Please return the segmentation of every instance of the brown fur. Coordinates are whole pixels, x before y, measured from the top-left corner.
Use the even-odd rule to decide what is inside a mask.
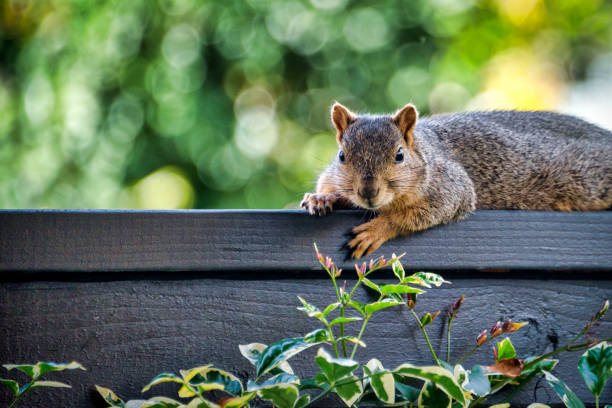
[[[306,193],[301,205],[312,214],[324,214],[335,208],[361,207],[377,211],[379,216],[353,229],[355,236],[348,244],[355,259],[371,253],[389,239],[464,218],[475,209],[508,209],[582,211],[603,210],[612,207],[612,133],[574,117],[547,112],[524,112],[510,111],[465,113],[428,118],[417,121],[417,110],[411,105],[407,105],[393,115],[355,115],[339,103],[332,107],[332,121],[337,131],[336,138],[344,157],[344,163],[337,157],[319,177],[315,193]],[[404,160],[397,161],[400,147]]]

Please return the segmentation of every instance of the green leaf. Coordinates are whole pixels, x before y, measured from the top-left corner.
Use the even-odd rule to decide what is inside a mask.
[[[310,344],[311,345],[320,344],[318,343],[326,342],[330,341],[330,339],[328,331],[323,329],[317,329],[305,335],[303,338],[305,342]]]
[[[321,321],[325,322],[326,324],[326,321],[322,313],[319,308],[309,303],[301,297],[299,295],[298,298],[301,302],[304,305],[301,307],[297,307],[297,309],[304,312],[310,317],[315,317]]]
[[[360,313],[365,317],[366,315],[365,311],[365,307],[363,304],[353,300],[350,300],[347,304],[356,310]]]
[[[35,365],[23,364],[3,364],[3,368],[4,367],[8,370],[16,369],[23,372],[31,378],[34,379],[38,377],[39,375],[39,369],[40,368]]]
[[[424,282],[427,284],[432,285],[438,287],[445,283],[450,284],[451,282],[444,279],[439,275],[434,273],[428,272],[416,272],[416,273],[411,276],[413,276],[419,278]]]
[[[371,359],[363,368],[365,376],[369,376],[369,379],[367,380],[378,398],[383,402],[391,404],[395,403],[395,381],[392,373],[386,372],[379,360],[375,359]]]
[[[180,402],[170,398],[159,396],[157,397],[153,397],[147,401],[150,403],[152,403],[151,408],[180,408],[185,406]]]
[[[402,279],[401,283],[404,284],[414,284],[428,288],[432,288],[430,287],[432,286],[419,277],[414,275],[412,275]]]
[[[268,379],[261,384],[257,384],[253,381],[249,381],[247,385],[247,391],[256,391],[261,388],[265,388],[273,385],[285,383],[291,383],[299,385],[300,381],[297,376],[285,373],[281,373]]]
[[[381,288],[378,285],[366,278],[363,278],[362,281],[365,285],[371,289],[372,289],[380,294],[382,294]]]
[[[553,389],[561,399],[565,406],[569,408],[585,408],[584,405],[578,398],[569,388],[565,383],[547,371],[543,371],[545,378],[547,382]]]
[[[396,294],[415,293],[420,294],[425,292],[420,289],[410,287],[410,286],[399,284],[389,284],[381,287],[381,292],[386,295],[389,294]]]
[[[516,357],[516,351],[509,338],[506,338],[501,341],[497,343],[497,361],[508,359],[512,359]]]
[[[239,349],[241,354],[246,358],[254,365],[256,366],[260,355],[268,346],[264,344],[260,343],[252,343],[245,345],[239,345]],[[295,374],[288,362],[283,361],[275,368],[270,371],[270,373],[275,375],[284,372],[290,374]]]
[[[316,363],[321,369],[330,384],[334,383],[350,374],[359,367],[359,363],[353,360],[341,358],[334,358],[327,352],[323,348],[319,348],[315,360]]]
[[[304,394],[297,400],[294,407],[297,408],[303,408],[309,404],[310,402],[310,398],[311,398],[309,394]]]
[[[53,381],[43,381],[37,380],[39,381],[34,381],[31,387],[30,388],[32,389],[44,387],[63,388],[73,388],[69,385],[61,382]]]
[[[395,259],[397,257],[393,253],[392,257],[394,260],[392,263],[392,268],[393,272],[397,278],[401,281],[405,278],[405,272],[403,267],[399,259]]]
[[[49,372],[57,371],[70,370],[75,369],[86,370],[81,364],[75,361],[68,363],[39,362],[36,365],[39,371],[39,377]]]
[[[322,316],[325,317],[332,311],[336,309],[339,305],[340,307],[340,303],[336,302],[329,305],[328,305],[322,313]]]
[[[398,396],[401,397],[401,400],[413,403],[417,401],[420,394],[420,390],[410,385],[402,383],[402,380],[406,380],[399,375],[393,374],[395,383],[396,395],[396,401],[398,401]]]
[[[358,321],[362,320],[363,319],[359,317],[340,317],[333,320],[328,324],[333,325],[344,323]]]
[[[242,394],[243,390],[242,384],[239,379],[229,372],[215,368],[210,365],[197,367],[186,371],[181,372],[183,379],[183,386],[179,391],[179,396],[183,398],[188,398],[197,394],[192,390],[195,388],[201,392],[216,390],[222,390],[234,396]]]
[[[364,310],[367,316],[371,316],[374,312],[390,307],[403,304],[403,302],[399,302],[395,300],[391,299],[382,299],[384,300],[365,305],[365,306]]]
[[[203,398],[197,397],[196,397],[187,404],[186,408],[220,408],[220,406],[214,403]]]
[[[467,372],[467,382],[463,383],[463,388],[468,391],[472,392],[478,396],[484,396],[488,394],[491,390],[490,382],[486,374],[486,370],[480,365],[477,365]]]
[[[337,339],[338,342],[344,340],[351,342],[365,348],[366,346],[366,344],[361,340],[354,336],[344,336]]]
[[[533,403],[529,405],[528,404],[527,408],[551,408],[550,406],[543,404],[537,403]]]
[[[272,344],[262,351],[258,358],[256,365],[256,378],[260,377],[274,368],[284,361],[306,349],[320,343],[329,341],[329,335],[327,331],[323,329],[318,329],[302,337],[298,338],[292,338],[281,340]]]
[[[294,408],[298,399],[299,392],[297,387],[292,384],[279,384],[257,390],[257,394],[261,399],[272,402],[273,405],[279,408]]]
[[[586,385],[593,395],[598,396],[601,394],[606,383],[612,374],[612,345],[606,342],[602,342],[587,350],[581,357],[578,364],[579,371]]]
[[[363,392],[363,385],[360,379],[355,376],[351,375],[343,378],[340,384],[338,384],[334,387],[334,391],[343,401],[350,408],[356,400],[357,401]]]
[[[13,393],[16,397],[19,392],[19,384],[17,381],[4,378],[0,378],[0,384],[3,384],[10,388]]]
[[[527,369],[523,370],[520,377],[515,378],[515,380],[519,380],[524,377],[533,375],[538,374],[543,370],[551,372],[556,366],[559,360],[553,359],[547,359],[540,361]],[[533,361],[539,357],[534,356],[530,356],[523,361],[525,366],[529,365]]]
[[[43,374],[53,371],[60,371],[68,369],[78,369],[85,370],[85,368],[80,364],[74,361],[70,363],[67,363],[39,362],[33,365],[27,364],[5,364],[3,365],[7,370],[16,369],[23,372],[31,378],[35,380],[39,378]]]
[[[161,383],[170,382],[174,382],[183,384],[183,379],[180,377],[172,373],[160,373],[155,377],[146,385],[144,387],[141,392],[145,392],[149,390],[153,386]]]
[[[417,378],[425,381],[429,381],[434,383],[452,398],[459,402],[464,407],[466,407],[467,403],[463,390],[459,385],[451,372],[443,368],[436,366],[429,366],[419,367],[408,364],[402,364],[392,372],[405,377]]]
[[[434,384],[430,382],[425,382],[419,396],[418,401],[418,408],[451,408],[451,398],[441,389]]]
[[[239,408],[244,406],[250,402],[254,397],[255,399],[256,393],[254,392],[248,392],[238,397],[234,397],[224,403],[223,408]]]
[[[113,391],[108,388],[103,387],[96,385],[95,386],[95,387],[98,392],[103,398],[104,400],[112,406],[117,406],[122,407],[125,405],[123,400],[116,395]]]

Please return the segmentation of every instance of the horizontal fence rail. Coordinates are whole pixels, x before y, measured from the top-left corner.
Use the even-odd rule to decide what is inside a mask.
[[[173,211],[10,211],[0,211],[0,271],[7,271],[226,271],[268,271],[272,270],[295,271],[316,268],[313,243],[317,243],[321,251],[340,261],[347,255],[341,249],[352,227],[364,221],[366,216],[361,212],[341,211],[329,216],[309,216],[303,211],[217,211],[211,210]],[[478,211],[465,220],[392,240],[383,245],[373,256],[406,253],[404,260],[411,269],[426,268],[435,270],[530,269],[612,270],[612,212],[575,213],[511,211]],[[346,260],[343,267],[350,267],[352,263]]]
[[[237,374],[243,382],[252,377],[254,367],[239,354],[237,345],[258,342],[269,344],[283,338],[301,336],[317,327],[316,322],[297,310],[299,295],[319,307],[330,302],[335,292],[315,258],[313,243],[345,268],[341,279],[354,280],[353,262],[345,259],[342,247],[351,228],[366,220],[364,212],[340,211],[328,216],[310,216],[302,211],[106,211],[0,210],[0,331],[0,364],[48,361],[82,363],[88,371],[54,373],[49,379],[68,382],[73,389],[35,390],[23,399],[22,407],[106,407],[93,390],[94,384],[108,387],[127,400],[163,395],[176,397],[177,384],[164,384],[143,395],[140,389],[160,372],[172,372],[209,363]],[[406,253],[402,262],[407,269],[438,271],[453,284],[430,289],[418,300],[415,310],[420,315],[442,309],[440,316],[427,328],[438,357],[445,354],[447,320],[444,310],[462,294],[467,297],[453,325],[451,360],[455,361],[474,346],[477,334],[501,320],[530,323],[510,336],[521,358],[540,355],[566,345],[612,293],[612,212],[571,213],[514,211],[477,211],[467,219],[387,242],[373,256]],[[389,308],[372,319],[363,339],[368,346],[357,353],[361,362],[378,357],[387,368],[407,362],[420,365],[433,364],[428,348],[407,307]],[[554,372],[591,408],[595,402],[576,370],[580,353],[562,354]],[[512,408],[525,407],[535,401],[557,408],[564,405],[546,384],[534,380],[514,397]],[[314,375],[314,348],[292,358],[291,364],[299,373]],[[483,347],[465,362],[467,369],[476,364],[492,365],[494,358],[489,347]],[[598,326],[598,339],[612,336],[612,312]],[[329,398],[317,402],[316,408],[341,408],[341,401]],[[7,406],[12,399],[7,388],[0,387],[0,406]],[[376,300],[365,288],[355,294],[360,303]],[[608,384],[599,402],[612,404],[612,385]],[[378,283],[393,283],[390,272],[371,277]],[[0,369],[0,378],[24,379],[17,374]],[[270,406],[256,402],[253,407]]]

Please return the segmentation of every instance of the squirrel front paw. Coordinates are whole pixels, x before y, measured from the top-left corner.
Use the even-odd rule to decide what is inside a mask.
[[[377,217],[370,221],[355,227],[351,232],[356,236],[347,243],[352,258],[357,259],[370,254],[380,247],[383,243],[397,235],[392,233],[389,223],[380,217]]]
[[[336,195],[329,193],[306,193],[301,203],[301,207],[305,209],[312,215],[320,215],[325,214],[332,211],[334,203],[337,199]]]

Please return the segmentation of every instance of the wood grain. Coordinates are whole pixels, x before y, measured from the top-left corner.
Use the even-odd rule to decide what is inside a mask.
[[[35,390],[24,399],[22,407],[76,407],[101,406],[91,392],[94,384],[109,387],[125,398],[141,398],[141,387],[160,372],[171,372],[205,363],[211,363],[234,372],[243,380],[253,373],[253,368],[238,352],[237,345],[253,342],[270,343],[284,337],[298,336],[318,327],[315,321],[296,310],[298,294],[318,306],[324,306],[333,297],[333,289],[326,279],[271,279],[269,275],[261,278],[240,279],[241,274],[231,273],[225,278],[202,278],[195,274],[153,275],[146,280],[142,274],[114,274],[115,279],[105,279],[103,274],[83,279],[4,281],[0,287],[0,362],[34,362],[40,360],[68,361],[77,360],[87,367],[87,372],[62,372],[52,377],[74,385],[73,390]],[[453,285],[431,290],[420,299],[416,309],[419,314],[445,308],[461,294],[468,296],[454,325],[452,359],[455,360],[472,346],[478,333],[489,328],[498,320],[528,321],[529,325],[511,336],[521,357],[546,352],[561,346],[577,332],[612,292],[612,281],[581,279],[575,275],[575,280],[468,278],[463,279],[448,272]],[[385,366],[392,367],[404,362],[432,364],[426,345],[411,316],[405,308],[385,310],[372,320],[364,338],[368,346],[356,355],[362,363],[373,357],[380,358]],[[556,371],[585,402],[594,403],[576,371],[578,354],[564,355]],[[515,398],[513,407],[525,406],[534,401],[560,406],[560,402],[545,384],[534,382]],[[444,313],[428,329],[438,355],[444,355]],[[292,358],[291,363],[301,375],[314,375],[313,350]],[[494,360],[488,346],[465,362],[468,367],[477,362],[487,364]],[[167,385],[155,388],[144,396],[159,394],[176,395],[176,386]],[[612,335],[612,322],[609,317],[598,330],[602,337]],[[612,387],[608,386],[600,400],[612,403]],[[320,407],[341,406],[338,400],[329,399],[320,403]],[[0,392],[0,406],[8,405],[8,395],[3,388]],[[370,295],[360,291],[359,298],[367,301]],[[1,377],[19,378],[2,370]]]
[[[346,211],[323,217],[315,217],[299,211],[49,211],[0,211],[0,271],[73,271],[77,272],[174,271],[243,271],[249,274],[267,270],[296,271],[316,268],[312,244],[316,241],[321,251],[339,260],[345,258],[340,246],[346,241],[345,233],[365,219],[363,213]],[[612,270],[612,212],[574,213],[507,211],[478,211],[466,220],[388,242],[376,252],[375,256],[406,252],[405,261],[409,269],[462,270],[505,269],[592,270]],[[347,261],[343,266],[347,268],[353,266]]]

